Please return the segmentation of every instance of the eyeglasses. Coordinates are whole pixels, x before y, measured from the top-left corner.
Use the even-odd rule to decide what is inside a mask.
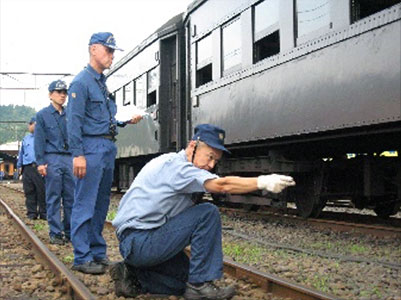
[[[104,47],[106,48],[106,52],[110,54],[113,54],[115,51],[116,50],[108,47]]]

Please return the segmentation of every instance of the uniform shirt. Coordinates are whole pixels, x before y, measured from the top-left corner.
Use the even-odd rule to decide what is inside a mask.
[[[34,137],[35,137],[35,149],[36,161],[38,165],[45,165],[44,155],[49,153],[66,154],[70,154],[70,152],[64,148],[68,144],[67,140],[66,117],[65,109],[62,110],[61,114],[56,110],[51,103],[48,107],[44,108],[37,113]]]
[[[117,214],[113,222],[113,226],[117,228],[117,234],[121,234],[123,230],[127,228],[144,229],[150,229],[160,227],[171,218],[193,205],[191,197],[192,193],[197,192],[206,192],[204,186],[205,180],[218,178],[218,176],[207,171],[196,167],[188,161],[184,150],[177,153],[171,153],[162,155],[152,160],[144,166],[137,176],[129,189],[122,199],[119,206]]]
[[[118,125],[115,118],[117,108],[115,102],[108,97],[108,91],[105,83],[106,79],[104,75],[98,73],[88,64],[86,68],[79,73],[74,79],[70,85],[68,92],[67,120],[68,143],[71,151],[74,157],[84,155],[82,140],[83,136],[95,136],[110,135],[110,124]]]
[[[18,157],[17,166],[17,168],[21,168],[22,166],[31,164],[37,162],[35,161],[34,142],[34,134],[30,133],[24,137]]]

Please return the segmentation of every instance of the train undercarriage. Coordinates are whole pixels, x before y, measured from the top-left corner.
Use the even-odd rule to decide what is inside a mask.
[[[294,202],[301,217],[318,217],[327,202],[335,204],[342,200],[347,200],[352,207],[359,209],[367,208],[372,209],[379,217],[386,218],[397,213],[400,209],[401,199],[401,148],[399,144],[401,140],[400,132],[398,124],[392,128],[377,128],[374,132],[370,130],[365,134],[360,130],[353,132],[345,132],[331,140],[325,136],[321,136],[303,143],[299,141],[291,142],[285,141],[279,145],[270,145],[271,150],[266,151],[267,146],[259,145],[233,147],[233,157],[226,159],[220,163],[216,171],[221,175],[256,176],[262,174],[276,173],[285,174],[293,176],[297,184],[279,195],[256,193],[248,195],[214,195],[214,199],[251,205],[267,205],[279,207],[287,207],[287,202]]]

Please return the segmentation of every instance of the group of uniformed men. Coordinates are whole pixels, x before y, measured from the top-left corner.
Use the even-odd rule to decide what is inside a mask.
[[[212,283],[222,277],[223,262],[220,215],[216,207],[209,203],[195,205],[190,195],[199,192],[226,193],[247,193],[258,189],[278,193],[287,187],[296,185],[291,176],[273,174],[250,178],[238,177],[220,177],[210,172],[225,152],[230,152],[224,147],[225,130],[213,125],[203,124],[197,126],[193,137],[185,149],[177,153],[164,154],[150,161],[139,173],[120,203],[116,217],[113,222],[120,244],[120,251],[124,261],[111,264],[106,255],[106,244],[102,232],[109,204],[116,150],[114,142],[118,126],[138,123],[142,117],[137,115],[125,123],[115,121],[116,106],[107,89],[103,71],[111,66],[114,50],[118,49],[111,33],[103,32],[93,34],[89,43],[90,62],[73,80],[68,90],[68,103],[66,112],[63,107],[67,94],[67,85],[61,81],[52,82],[49,87],[50,105],[37,113],[35,134],[30,133],[24,140],[20,158],[24,165],[24,179],[36,170],[45,178],[47,218],[50,230],[50,242],[60,244],[71,240],[74,250],[74,270],[91,274],[103,274],[110,264],[110,274],[115,283],[116,296],[134,297],[141,293],[183,295],[185,299],[229,299],[235,295],[234,286],[219,287]],[[45,208],[39,200],[39,212],[27,206],[28,216],[45,218]],[[27,144],[34,145],[36,157],[24,152]],[[191,258],[187,257],[183,249],[191,245]],[[60,215],[61,198],[63,202],[63,222]]]

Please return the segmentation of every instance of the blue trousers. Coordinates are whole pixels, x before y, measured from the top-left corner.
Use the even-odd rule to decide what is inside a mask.
[[[198,283],[220,279],[223,273],[223,261],[221,237],[221,222],[218,210],[213,204],[204,203],[189,208],[171,219],[161,227],[149,230],[141,230],[127,229],[119,236],[120,242],[120,251],[126,263],[138,278],[144,293],[179,295],[184,293],[187,281],[193,283]],[[187,245],[191,245],[191,255],[190,260],[183,251]]]
[[[61,236],[63,231],[66,237],[70,238],[70,228],[71,214],[74,198],[74,181],[72,169],[72,155],[50,154],[45,154],[45,160],[47,163],[47,174],[45,178],[46,194],[47,217],[49,228],[49,236]],[[63,205],[63,221],[61,217],[61,202]]]
[[[86,175],[81,179],[75,179],[75,185],[74,202],[72,211],[71,226],[71,239],[74,250],[74,265],[82,264],[88,261],[100,260],[106,257],[106,250],[107,246],[102,234],[103,229],[109,205],[111,189],[113,178],[114,165],[116,153],[116,147],[112,141],[99,137],[83,137],[84,154],[86,159]]]

